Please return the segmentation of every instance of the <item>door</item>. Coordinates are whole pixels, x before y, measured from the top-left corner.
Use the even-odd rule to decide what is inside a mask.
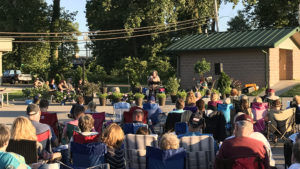
[[[280,49],[279,58],[279,76],[280,80],[292,80],[293,67],[292,66],[292,50],[288,50]]]

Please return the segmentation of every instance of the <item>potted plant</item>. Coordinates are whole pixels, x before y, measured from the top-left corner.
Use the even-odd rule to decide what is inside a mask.
[[[106,106],[106,99],[108,95],[107,93],[100,93],[99,96],[99,101],[101,106]]]
[[[145,98],[144,94],[140,93],[135,93],[134,98],[135,98],[135,102],[137,106],[141,107],[143,102],[144,96]]]
[[[226,94],[230,94],[231,89],[230,84],[231,86],[231,79],[225,72],[221,72],[221,74],[217,82],[217,89],[221,94],[224,100],[225,97],[226,99]]]
[[[88,104],[91,100],[92,102],[95,93],[99,92],[99,84],[87,82],[85,82],[85,84],[83,86],[83,95],[85,103],[86,104]]]
[[[165,86],[167,90],[167,91],[170,95],[171,97],[172,103],[175,103],[176,99],[177,101],[177,97],[176,95],[178,91],[178,89],[180,86],[180,80],[178,79],[174,76],[172,77],[170,77],[167,82]]]
[[[134,94],[130,91],[127,95],[127,102],[131,104],[132,104],[134,99],[135,99],[134,96]]]
[[[185,102],[187,94],[186,91],[178,91],[177,93],[177,97],[184,100]]]
[[[120,102],[122,100],[123,94],[119,92],[113,92],[110,97],[111,101],[113,104],[116,103]]]
[[[165,106],[166,98],[166,94],[164,93],[159,93],[155,96],[157,96],[159,103],[160,106]]]

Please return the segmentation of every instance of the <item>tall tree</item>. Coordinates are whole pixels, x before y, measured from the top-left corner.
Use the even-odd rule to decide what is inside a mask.
[[[227,23],[229,27],[227,30],[230,31],[242,31],[251,29],[251,26],[248,19],[247,19],[242,11],[238,11],[238,15],[233,18]]]

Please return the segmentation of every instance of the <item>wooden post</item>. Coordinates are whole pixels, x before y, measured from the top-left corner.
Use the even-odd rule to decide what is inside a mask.
[[[219,32],[218,19],[218,9],[217,0],[214,0],[215,14],[215,20],[216,28],[217,32]]]

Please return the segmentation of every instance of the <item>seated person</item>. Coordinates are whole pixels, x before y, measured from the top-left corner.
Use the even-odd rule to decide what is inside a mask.
[[[70,114],[68,116],[69,118],[73,118],[74,120],[74,108],[78,105],[79,105],[83,106],[84,102],[84,100],[83,96],[78,96],[76,100],[76,104],[72,105],[72,107],[70,111]]]
[[[235,100],[239,100],[239,93],[237,89],[235,88],[233,88],[230,93],[230,99]]]
[[[293,145],[292,154],[293,164],[287,169],[299,169],[300,167],[300,141],[298,141]]]
[[[186,104],[185,105],[184,110],[189,110],[193,112],[194,114],[197,110],[196,103],[196,99],[195,95],[193,91],[189,91],[191,92],[188,92],[186,100]]]
[[[211,102],[211,92],[208,88],[205,93],[205,96],[202,97],[202,99],[205,103],[207,105],[210,100]]]
[[[17,154],[13,153],[6,152],[6,149],[8,145],[10,138],[10,132],[8,128],[4,124],[0,124],[0,168],[7,169],[11,169],[9,168],[16,169],[29,169],[31,168],[26,165],[24,157],[21,156]]]
[[[174,129],[176,122],[180,122],[181,120],[181,116],[184,112],[183,107],[184,109],[184,100],[182,99],[177,99],[176,104],[176,109],[168,113],[168,114],[164,128],[165,133],[166,132],[170,132],[174,131]]]
[[[36,104],[38,105],[40,102],[40,94],[39,94],[35,96],[34,95],[33,102],[31,103]]]
[[[43,82],[40,81],[39,78],[36,78],[34,82],[34,88],[42,87],[43,86]]]
[[[248,99],[241,99],[240,108],[241,109],[236,111],[238,112],[242,112],[248,115],[252,118],[254,117],[251,109],[249,105]]]
[[[183,122],[188,123],[190,118],[193,113],[192,111],[186,110],[185,112],[184,110],[184,114],[183,112],[181,116],[181,121],[179,122]]]
[[[123,142],[125,138],[124,133],[121,127],[115,123],[112,123],[104,130],[102,139],[100,140],[107,145],[107,153],[105,156],[105,160],[108,164],[109,163],[111,169],[125,169],[125,157],[124,153]]]
[[[194,113],[193,113],[189,120],[188,125],[189,132],[188,130],[188,132],[184,134],[178,135],[178,139],[179,138],[186,136],[201,136],[202,134],[203,129],[204,131],[205,125],[205,121],[203,117],[202,113],[198,112]]]
[[[65,80],[61,80],[58,85],[58,90],[61,92],[67,91],[68,89],[66,85],[66,84]]]
[[[55,83],[55,79],[52,79],[49,85],[50,92],[51,91],[56,91],[57,89],[57,87]]]
[[[164,150],[177,149],[179,148],[179,140],[175,134],[167,133],[165,134],[161,137],[161,138],[159,142],[159,145],[160,149]]]
[[[85,113],[97,113],[96,108],[97,106],[95,102],[91,101],[88,103],[87,111],[86,109]]]
[[[265,101],[270,103],[271,102],[276,100],[280,98],[279,97],[275,95],[275,90],[273,89],[269,89],[268,92],[268,96],[267,96]]]
[[[235,121],[235,128],[234,133],[235,137],[225,140],[221,146],[219,153],[217,155],[216,166],[218,169],[218,166],[223,165],[220,160],[232,159],[241,158],[253,157],[257,156],[260,157],[265,168],[270,168],[268,156],[263,143],[262,142],[255,139],[249,137],[250,135],[253,131],[253,120],[249,115],[243,114],[239,116],[238,116]]]
[[[144,113],[142,109],[137,109],[133,112],[132,116],[133,115],[132,117],[133,123],[143,123]]]
[[[215,110],[217,109],[217,104],[222,104],[222,101],[219,100],[219,94],[215,93],[212,93],[211,96],[211,101],[208,102],[208,109]]]
[[[84,107],[80,105],[76,105],[74,109],[74,115],[75,119],[71,121],[68,122],[65,126],[63,130],[63,134],[62,136],[63,138],[67,138],[67,124],[72,124],[70,125],[78,126],[78,120],[83,114],[84,116],[85,109]]]
[[[155,102],[155,98],[154,96],[150,96],[148,100],[148,102],[143,104],[143,109],[147,111],[148,113],[148,117],[152,122],[153,125],[157,124],[159,121],[158,117],[162,112],[162,111],[158,104],[156,103]]]
[[[40,102],[39,106],[41,111],[41,115],[45,114],[49,114],[48,109],[49,105],[49,101],[45,99],[42,99]]]
[[[150,135],[150,132],[148,128],[146,127],[141,127],[137,130],[136,134],[139,135]]]
[[[36,130],[36,135],[42,134],[48,130],[50,130],[51,131],[49,139],[50,139],[53,146],[53,147],[57,147],[58,145],[58,140],[53,130],[49,125],[38,122],[40,121],[41,113],[40,109],[39,109],[38,105],[34,104],[29,104],[27,108],[27,114],[29,119],[32,123]],[[46,147],[46,145],[43,145],[43,147]]]
[[[280,100],[278,100],[280,99],[276,100],[272,103],[274,104],[271,104],[271,111],[273,111],[277,112],[281,111],[281,107],[282,107]]]
[[[296,95],[295,95],[293,99],[293,101],[291,105],[289,106],[297,108],[296,109],[296,114],[295,119],[296,117],[295,121],[296,119],[296,124],[300,124],[300,96]]]

